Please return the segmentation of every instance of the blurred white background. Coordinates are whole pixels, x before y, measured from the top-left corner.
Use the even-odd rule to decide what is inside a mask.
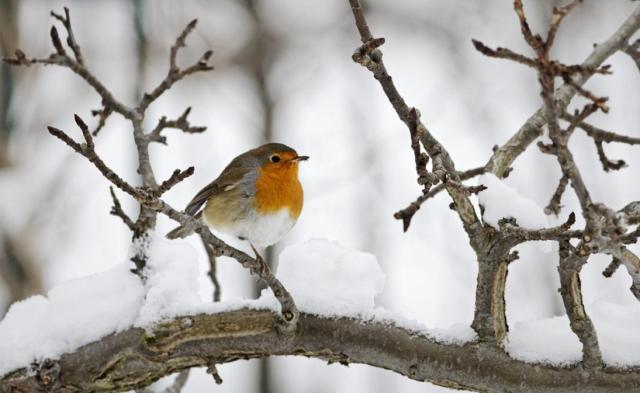
[[[216,0],[164,1],[94,0],[90,1],[0,0],[0,30],[3,56],[20,47],[30,56],[46,57],[51,51],[49,12],[69,5],[76,35],[90,69],[125,103],[133,103],[142,92],[153,87],[167,72],[169,48],[186,23],[197,16],[199,23],[180,55],[179,64],[190,64],[209,48],[214,49],[215,71],[181,81],[152,107],[147,125],[150,130],[160,116],[176,117],[192,105],[191,124],[208,126],[204,134],[188,135],[168,130],[168,146],[154,145],[150,153],[157,176],[163,180],[175,169],[195,165],[196,173],[165,196],[168,202],[180,209],[236,155],[267,140],[283,142],[312,157],[300,170],[306,198],[303,213],[294,230],[269,254],[276,256],[285,245],[323,237],[376,255],[386,275],[386,288],[378,303],[433,328],[472,322],[476,265],[464,233],[444,194],[426,203],[417,213],[407,234],[392,215],[419,195],[408,133],[368,71],[350,60],[359,40],[347,0],[308,2],[289,0],[253,1]],[[99,97],[71,71],[57,67],[10,68],[2,64],[0,112],[0,238],[0,317],[11,302],[44,291],[63,281],[102,271],[127,260],[130,231],[109,212],[111,203],[107,181],[87,162],[46,132],[47,124],[75,132],[73,113],[91,121],[90,110],[100,108]],[[387,40],[383,48],[385,63],[407,103],[420,109],[423,121],[448,150],[461,171],[485,164],[494,144],[502,145],[541,104],[535,72],[520,65],[484,57],[473,49],[470,39],[476,38],[493,47],[502,45],[528,54],[510,1],[436,0],[376,1],[365,2],[372,34]],[[450,391],[384,371],[357,365],[345,367],[302,358],[279,358],[266,361],[240,361],[218,367],[225,384],[217,387],[203,370],[193,370],[184,392],[438,392]],[[511,266],[507,288],[508,323],[563,314],[556,271],[557,256],[536,245],[521,246],[521,259]],[[630,167],[614,173],[603,173],[592,141],[578,131],[571,145],[594,199],[616,208],[640,198],[638,149],[622,145],[605,145],[609,157],[625,159]],[[587,1],[563,23],[552,54],[565,62],[579,62],[590,53],[593,44],[609,37],[636,5],[627,0]],[[591,80],[586,87],[610,98],[611,113],[594,115],[591,121],[600,127],[639,137],[640,74],[629,57],[618,53],[609,59],[614,74]],[[507,183],[545,207],[561,175],[554,158],[542,155],[534,145],[517,160]],[[128,123],[114,114],[96,140],[99,152],[115,170],[136,183],[134,148]],[[609,260],[597,256],[583,269],[582,280],[586,305],[600,299],[623,304],[634,302],[624,270],[605,280],[600,274]],[[222,258],[218,263],[223,299],[255,296],[254,280],[235,261]],[[552,6],[561,2],[529,0],[524,3],[534,30],[546,31]],[[198,251],[201,264],[201,295],[211,298],[206,258],[198,240],[186,239]],[[578,206],[569,188],[560,219]],[[135,217],[136,205],[123,195],[124,208]],[[174,226],[164,217],[159,220],[159,233]],[[247,246],[227,237],[237,247]]]

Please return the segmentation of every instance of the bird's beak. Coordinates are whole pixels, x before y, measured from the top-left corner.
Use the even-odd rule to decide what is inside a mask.
[[[291,159],[291,161],[299,162],[300,161],[305,161],[309,159],[309,156],[298,156],[296,157]]]

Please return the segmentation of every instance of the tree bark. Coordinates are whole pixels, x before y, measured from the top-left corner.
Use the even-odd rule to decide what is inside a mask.
[[[22,369],[0,378],[0,392],[90,392],[123,391],[147,385],[165,375],[191,367],[205,367],[213,362],[218,364],[243,359],[288,355],[311,357],[344,364],[361,363],[390,370],[410,378],[456,389],[468,389],[486,392],[535,392],[556,393],[636,392],[640,382],[640,370],[607,368],[587,374],[578,366],[564,368],[525,363],[512,359],[498,349],[474,342],[463,345],[439,343],[419,332],[412,332],[387,323],[366,321],[347,318],[324,318],[302,313],[295,333],[283,335],[278,328],[279,316],[269,311],[240,310],[217,314],[182,317],[157,325],[150,336],[142,328],[133,328],[104,338],[63,356],[59,360],[45,362],[37,371]]]

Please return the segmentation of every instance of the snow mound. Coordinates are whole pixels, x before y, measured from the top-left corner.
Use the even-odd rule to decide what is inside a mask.
[[[311,240],[302,244],[289,246],[281,253],[276,276],[289,291],[301,311],[322,316],[342,316],[361,317],[374,315],[375,297],[381,293],[384,287],[385,276],[373,254],[348,249],[335,242],[323,240]],[[274,300],[271,290],[265,290],[261,297]]]
[[[582,358],[582,347],[577,337],[570,329],[568,317],[565,315],[542,320],[525,321],[517,323],[509,333],[505,347],[510,356],[526,362],[541,362],[556,365],[569,365],[579,362]],[[620,305],[599,300],[586,309],[595,327],[604,361],[607,365],[619,367],[640,366],[640,308],[640,304]]]
[[[38,295],[13,304],[0,324],[0,375],[29,364],[34,361],[41,361],[47,358],[55,358],[66,352],[72,351],[85,344],[99,339],[111,333],[126,329],[132,325],[136,318],[144,296],[144,289],[140,280],[129,271],[131,264],[122,264],[111,270],[65,283],[52,289],[46,297]]]
[[[198,262],[197,255],[194,249],[185,243],[172,242],[162,239],[156,239],[149,247],[149,260],[147,266],[147,279],[145,285],[146,297],[134,326],[147,327],[155,323],[179,315],[200,313],[204,303],[199,295],[198,270]]]
[[[478,194],[478,203],[484,207],[483,221],[496,229],[498,226],[498,221],[503,218],[514,218],[519,226],[528,229],[541,229],[549,226],[547,217],[544,213],[543,209],[530,199],[522,195],[516,190],[499,179],[491,173],[487,173],[478,178],[478,184],[484,185],[488,188]]]

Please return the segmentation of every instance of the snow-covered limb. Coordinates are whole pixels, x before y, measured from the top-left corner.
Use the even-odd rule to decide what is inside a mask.
[[[191,367],[206,367],[212,361],[223,363],[244,359],[289,355],[312,357],[345,364],[360,363],[388,369],[411,378],[454,388],[484,391],[589,393],[602,392],[634,392],[640,384],[640,371],[635,369],[608,368],[594,372],[586,379],[580,366],[560,367],[526,363],[512,359],[507,354],[473,343],[462,345],[440,343],[421,334],[382,322],[374,321],[370,322],[349,318],[325,318],[303,313],[300,317],[298,328],[294,334],[283,337],[277,328],[279,317],[271,311],[238,310],[209,315],[200,315],[174,319],[157,326],[151,337],[142,328],[134,328],[112,335],[64,356],[58,362],[37,370],[21,370],[6,376],[1,380],[0,391],[9,393],[13,387],[18,391],[40,391],[44,389],[42,376],[53,371],[52,388],[62,391],[122,391],[146,385],[162,376]]]
[[[206,367],[235,360],[280,355],[308,356],[341,363],[361,363],[389,369],[411,378],[447,386],[485,391],[544,392],[551,386],[563,392],[587,392],[630,391],[640,381],[637,326],[640,305],[624,307],[609,304],[598,307],[596,323],[602,328],[603,346],[607,368],[595,370],[585,379],[574,341],[566,351],[537,344],[544,334],[531,334],[529,326],[551,326],[543,331],[550,336],[557,335],[555,320],[520,323],[507,344],[508,356],[500,347],[484,345],[467,325],[456,325],[447,329],[431,329],[375,306],[374,298],[381,293],[384,277],[373,255],[347,249],[336,243],[318,240],[288,247],[281,253],[278,275],[297,300],[302,312],[295,331],[284,333],[280,327],[279,306],[269,289],[257,300],[233,299],[216,303],[201,300],[198,295],[198,270],[195,255],[189,246],[157,239],[149,248],[148,277],[145,284],[129,273],[127,263],[103,273],[69,282],[53,289],[47,297],[33,297],[15,305],[0,325],[0,364],[0,392],[49,390],[56,391],[119,391],[143,387],[163,376],[192,367]],[[562,331],[558,340],[566,341],[566,332]]]

